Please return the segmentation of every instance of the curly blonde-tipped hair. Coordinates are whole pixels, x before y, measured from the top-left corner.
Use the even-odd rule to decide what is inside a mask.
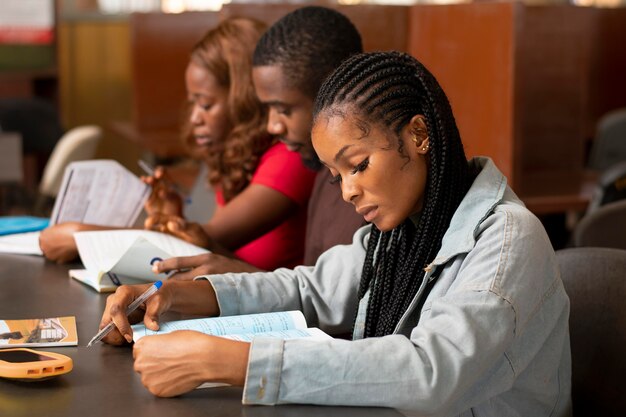
[[[267,112],[256,96],[251,77],[253,52],[256,44],[266,28],[265,24],[253,19],[245,18],[231,18],[222,22],[216,27],[210,30],[194,47],[191,54],[191,61],[205,69],[213,75],[220,85],[228,89],[228,117],[232,128],[225,139],[223,152],[209,155],[206,160],[209,169],[208,180],[212,187],[221,189],[225,201],[229,201],[247,187],[262,155],[276,140],[266,132]],[[193,149],[194,140],[190,123],[186,122],[183,131],[183,136],[186,144]]]

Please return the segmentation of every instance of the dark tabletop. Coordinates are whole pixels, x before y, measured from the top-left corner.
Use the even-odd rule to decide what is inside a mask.
[[[89,287],[68,277],[68,269],[81,267],[77,265],[66,266],[53,264],[40,257],[0,254],[0,319],[20,319],[76,316],[79,345],[75,347],[42,348],[49,351],[61,353],[72,358],[75,367],[70,373],[44,381],[32,382],[17,382],[0,378],[0,417],[52,417],[56,416],[71,417],[125,416],[132,417],[186,416],[239,416],[254,417],[277,416],[317,416],[321,417],[358,416],[402,417],[401,413],[395,410],[378,408],[328,407],[299,405],[263,406],[242,406],[241,401],[242,389],[232,387],[199,389],[175,398],[156,398],[141,384],[139,376],[133,370],[132,352],[130,347],[116,347],[100,344],[86,349],[86,344],[97,331],[107,294],[99,294]]]

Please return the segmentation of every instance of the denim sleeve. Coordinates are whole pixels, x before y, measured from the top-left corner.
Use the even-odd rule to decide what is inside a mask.
[[[549,287],[555,276],[552,270],[543,270],[544,262],[533,262],[531,257],[550,258],[551,249],[535,237],[540,230],[533,225],[527,231],[511,216],[500,214],[490,218],[478,239],[471,256],[461,257],[453,268],[446,268],[428,300],[419,324],[412,331],[410,339],[400,334],[354,341],[334,340],[323,341],[255,339],[251,347],[243,401],[247,404],[307,403],[311,404],[381,406],[412,410],[425,415],[451,415],[460,413],[511,388],[516,375],[508,352],[515,343],[522,349],[537,349],[554,327],[559,314],[559,303],[555,303],[555,322],[545,322],[545,317],[552,315],[550,298],[555,294]],[[522,323],[534,321],[536,315],[542,316],[540,326],[526,326],[525,335],[518,334]],[[525,317],[519,317],[516,311],[524,311]],[[528,302],[534,304],[532,309],[525,306]]]
[[[298,310],[302,311],[310,327],[318,327],[330,334],[344,333],[350,331],[357,306],[357,290],[363,265],[370,226],[364,226],[355,233],[352,244],[335,246],[321,255],[315,266],[306,267],[300,266],[293,270],[282,268],[272,272],[261,273],[212,275],[199,278],[209,280],[215,289],[220,310],[220,315],[225,316],[277,311]]]
[[[428,416],[451,408],[463,388],[467,389],[473,379],[484,371],[486,359],[501,355],[509,335],[506,331],[490,332],[490,325],[470,318],[461,306],[457,306],[448,326],[441,331],[457,332],[450,334],[423,329],[410,340],[402,334],[351,341],[342,340],[314,341],[305,339],[287,340],[255,338],[251,348],[243,400],[244,404],[265,404],[302,403],[332,405],[378,406],[415,410]],[[492,313],[511,318],[511,309],[495,296],[485,298]],[[490,334],[488,340],[480,340],[484,334]],[[511,369],[497,370],[507,374]],[[465,335],[472,340],[459,340]],[[481,342],[495,344],[483,346]]]

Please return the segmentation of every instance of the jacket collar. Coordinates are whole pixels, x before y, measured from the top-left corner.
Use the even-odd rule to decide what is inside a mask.
[[[468,162],[470,171],[479,172],[470,188],[452,217],[450,225],[443,238],[441,247],[431,266],[443,264],[456,255],[469,252],[474,246],[476,242],[476,234],[480,225],[491,213],[498,204],[502,201],[507,185],[506,177],[499,171],[491,159],[486,157],[475,157]]]

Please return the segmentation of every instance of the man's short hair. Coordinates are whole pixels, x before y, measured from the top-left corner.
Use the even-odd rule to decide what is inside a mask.
[[[255,49],[253,61],[253,66],[270,66],[277,65],[282,67],[287,81],[290,85],[300,90],[312,99],[316,96],[318,90],[325,78],[347,58],[363,51],[360,33],[347,17],[335,10],[317,6],[311,6],[298,9],[288,14],[275,23],[260,39]]]

